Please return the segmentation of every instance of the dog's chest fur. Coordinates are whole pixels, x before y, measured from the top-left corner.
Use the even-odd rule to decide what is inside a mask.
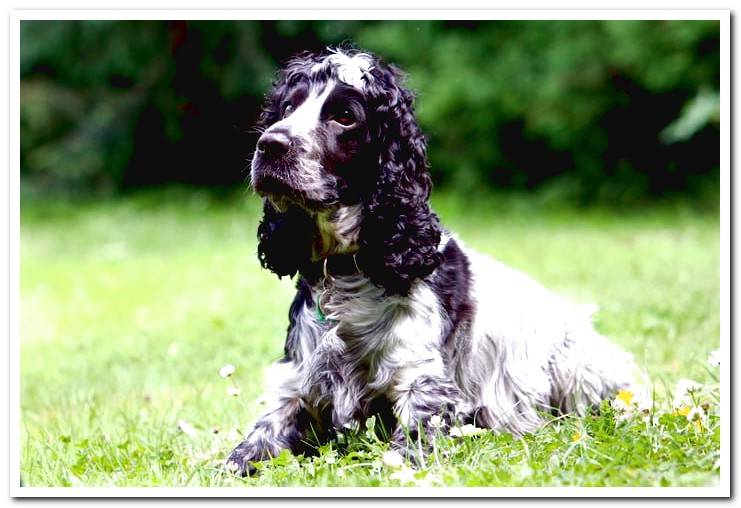
[[[299,308],[292,309],[293,317],[286,348],[301,379],[300,396],[310,410],[322,411],[331,406],[333,425],[340,428],[368,415],[369,406],[374,399],[387,394],[393,386],[404,382],[404,371],[419,366],[433,372],[442,369],[442,361],[438,352],[444,328],[437,298],[432,290],[422,282],[417,283],[408,297],[388,296],[361,275],[334,278],[325,290],[323,284],[313,288],[304,287],[298,292],[303,298]],[[315,307],[318,300],[325,318],[323,322],[319,316]]]

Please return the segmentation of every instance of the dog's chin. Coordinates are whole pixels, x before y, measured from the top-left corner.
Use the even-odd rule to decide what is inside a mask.
[[[286,212],[290,207],[297,206],[313,213],[324,211],[333,207],[334,201],[327,202],[310,197],[305,191],[297,188],[287,181],[271,174],[263,174],[252,180],[253,188],[257,194],[269,200],[275,209],[280,212]]]

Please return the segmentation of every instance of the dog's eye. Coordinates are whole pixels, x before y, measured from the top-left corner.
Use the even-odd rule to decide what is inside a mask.
[[[290,114],[293,110],[293,106],[289,103],[290,104],[285,105],[283,109],[283,118],[284,118]]]
[[[339,113],[334,116],[333,120],[341,125],[345,126],[349,126],[355,123],[356,119],[352,112],[346,109]]]

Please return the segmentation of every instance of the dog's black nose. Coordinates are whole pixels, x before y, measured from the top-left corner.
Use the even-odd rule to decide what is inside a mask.
[[[258,151],[262,152],[271,157],[277,157],[286,153],[289,149],[291,145],[291,141],[286,133],[278,131],[268,132],[262,134],[258,141],[257,146]]]

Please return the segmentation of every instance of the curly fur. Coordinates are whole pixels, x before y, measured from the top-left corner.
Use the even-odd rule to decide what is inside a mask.
[[[379,158],[380,171],[372,192],[365,202],[365,217],[359,237],[360,251],[358,258],[361,268],[373,283],[383,287],[390,293],[406,294],[414,280],[426,277],[440,265],[441,255],[437,250],[442,230],[437,217],[427,205],[432,183],[427,169],[426,142],[414,116],[414,97],[410,91],[399,87],[401,76],[397,70],[390,68],[380,72],[369,88],[370,101],[374,106],[378,121],[377,139],[382,148]]]
[[[303,54],[287,62],[267,99],[260,121],[263,131],[252,165],[252,185],[264,198],[264,216],[258,228],[258,257],[262,265],[281,277],[298,275],[296,297],[291,305],[283,358],[273,366],[263,412],[226,462],[241,475],[254,471],[253,463],[276,455],[283,449],[308,454],[311,435],[322,441],[379,413],[394,446],[413,460],[426,450],[425,444],[458,421],[519,435],[537,428],[550,416],[570,412],[583,414],[620,389],[631,389],[639,398],[646,396],[633,358],[594,330],[589,313],[555,295],[530,278],[469,249],[443,228],[428,203],[431,188],[424,137],[414,117],[414,95],[403,86],[403,74],[370,54],[339,49],[320,55]]]
[[[428,275],[440,264],[441,256],[437,249],[440,240],[441,228],[437,217],[427,204],[432,185],[427,167],[426,142],[414,116],[414,95],[402,86],[403,76],[399,70],[376,60],[368,75],[364,91],[369,112],[370,146],[374,148],[365,156],[365,160],[378,161],[375,167],[364,167],[357,171],[360,175],[341,183],[342,188],[337,191],[347,200],[358,200],[363,206],[358,242],[359,248],[358,265],[374,284],[385,289],[388,294],[407,294],[413,281]],[[262,265],[279,275],[293,275],[302,264],[308,263],[312,238],[306,234],[307,213],[295,208],[286,213],[279,213],[267,203],[266,210],[258,232],[259,255]],[[266,100],[266,105],[260,117],[259,125],[263,130],[279,120],[281,101],[292,86],[305,79],[329,79],[332,67],[313,67],[323,61],[322,56],[303,54],[289,61]],[[296,235],[291,242],[284,242],[290,235]],[[285,256],[290,253],[291,261]]]
[[[299,270],[307,264],[311,255],[311,248],[313,237],[314,224],[310,217],[296,208],[291,208],[285,212],[278,212],[269,200],[265,200],[263,204],[263,218],[258,227],[258,258],[263,268],[270,270],[280,277],[285,276],[293,277]]]

